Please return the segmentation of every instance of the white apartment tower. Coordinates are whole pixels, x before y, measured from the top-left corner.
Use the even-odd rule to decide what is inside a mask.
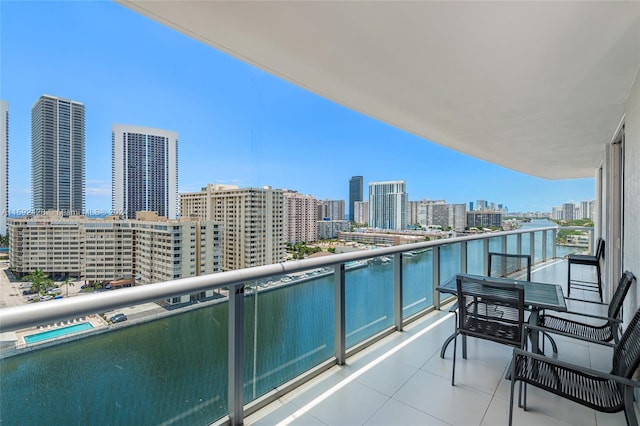
[[[178,136],[176,132],[137,126],[114,124],[112,128],[112,208],[115,213],[121,214],[124,218],[135,219],[137,211],[154,211],[160,216],[172,219],[177,219],[178,197]]]
[[[223,228],[222,251],[222,269],[226,271],[281,262],[285,260],[284,217],[283,208],[283,191],[266,186],[261,188],[240,188],[234,185],[209,184],[199,192],[180,194],[180,207],[181,215],[201,218],[221,223]]]
[[[406,185],[405,181],[388,181],[384,182],[369,182],[369,220],[368,224],[370,228],[401,230],[407,228],[407,201]]]
[[[360,224],[364,224],[368,223],[368,219],[369,203],[368,201],[355,201],[354,204],[354,211],[353,218],[354,222]]]
[[[318,200],[310,195],[305,195],[295,192],[285,192],[283,200],[284,226],[283,230],[285,242],[292,244],[316,241],[318,236],[318,229],[316,217],[318,210]]]
[[[8,161],[9,147],[9,106],[6,101],[0,100],[0,210],[0,235],[7,235],[7,223],[6,223],[8,212],[8,171],[9,165]]]
[[[35,214],[50,210],[62,211],[64,215],[83,214],[85,206],[85,106],[79,102],[43,94],[33,105],[31,115],[31,166],[32,206]]]

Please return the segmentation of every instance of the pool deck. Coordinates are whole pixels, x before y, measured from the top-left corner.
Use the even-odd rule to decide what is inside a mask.
[[[56,339],[51,339],[40,342],[26,343],[25,338],[27,336],[44,332],[50,330],[57,329],[84,322],[88,322],[92,325],[94,329],[106,328],[109,325],[98,315],[91,315],[65,321],[61,321],[20,330],[15,332],[16,342],[16,348],[18,349],[26,347],[27,345],[34,346],[43,343],[49,342]],[[61,336],[57,339],[62,339],[68,336]]]

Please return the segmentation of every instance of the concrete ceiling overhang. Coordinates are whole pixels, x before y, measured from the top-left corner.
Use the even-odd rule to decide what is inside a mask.
[[[312,1],[307,2],[139,1],[120,0],[122,4],[226,53],[347,107],[457,151],[528,174],[550,179],[592,177],[602,159],[604,145],[610,142],[623,117],[626,100],[640,66],[640,2],[366,2]]]

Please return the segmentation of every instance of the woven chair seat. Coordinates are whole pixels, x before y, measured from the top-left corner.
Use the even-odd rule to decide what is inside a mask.
[[[624,407],[624,397],[619,386],[614,381],[592,376],[579,371],[550,364],[521,355],[516,355],[515,360],[516,377],[520,380],[596,410],[611,413],[622,411]]]
[[[609,342],[614,339],[611,326],[607,323],[600,326],[595,326],[575,321],[565,318],[558,317],[551,315],[541,315],[539,319],[539,325],[542,327],[561,332],[570,334],[576,337],[582,338],[598,342]]]

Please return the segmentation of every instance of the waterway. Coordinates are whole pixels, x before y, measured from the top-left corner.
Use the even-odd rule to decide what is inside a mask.
[[[6,424],[79,424],[184,425],[207,424],[227,413],[227,304],[223,303],[151,322],[0,360],[0,422]],[[257,294],[248,289],[245,304],[245,401],[265,393],[289,379],[333,356],[333,275]],[[346,272],[346,317],[347,345],[351,346],[393,324],[393,259]],[[432,253],[428,250],[403,259],[403,271],[405,316],[432,305]],[[441,274],[445,278],[459,271],[460,262],[457,243],[441,247]],[[473,254],[482,250],[481,242],[469,243],[468,269],[472,274],[481,272],[482,258]],[[496,239],[489,244],[498,247]],[[510,238],[508,246],[516,241]]]

